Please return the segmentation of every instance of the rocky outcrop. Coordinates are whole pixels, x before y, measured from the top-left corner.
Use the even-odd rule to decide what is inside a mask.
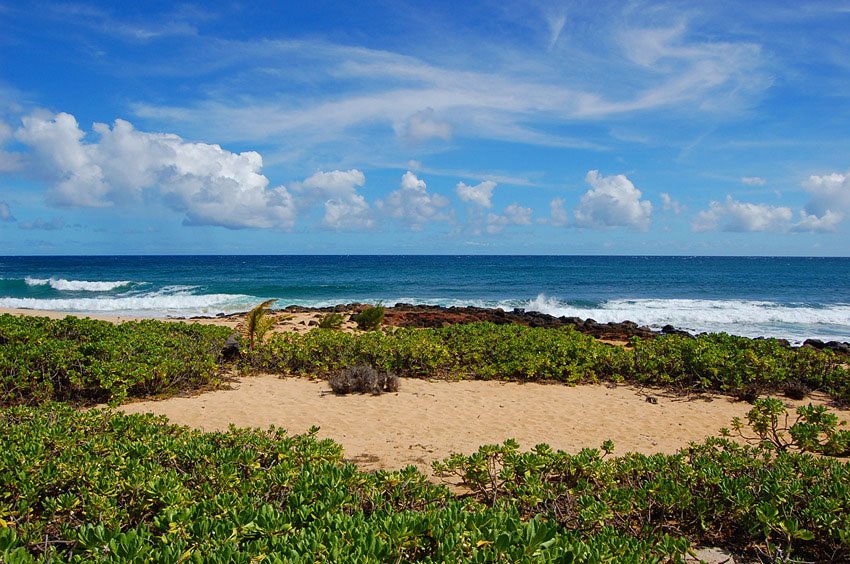
[[[825,342],[819,339],[807,339],[803,344],[803,346],[819,350],[829,350],[836,353],[844,355],[850,355],[850,343],[835,341],[831,341]]]
[[[458,323],[489,322],[497,324],[517,324],[533,327],[551,328],[569,326],[581,332],[601,339],[623,341],[635,336],[646,339],[653,338],[659,334],[646,327],[640,326],[630,320],[619,323],[599,323],[592,319],[583,319],[575,317],[557,317],[543,313],[523,310],[518,308],[508,311],[496,308],[462,307],[448,307],[399,303],[387,309],[384,319],[386,325],[405,327],[440,327]]]

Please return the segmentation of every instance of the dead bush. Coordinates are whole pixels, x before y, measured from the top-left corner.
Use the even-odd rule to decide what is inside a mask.
[[[360,365],[341,370],[333,373],[329,376],[328,381],[334,393],[342,395],[352,393],[370,393],[377,396],[383,392],[396,392],[399,388],[399,376],[390,372],[380,372],[370,366]]]

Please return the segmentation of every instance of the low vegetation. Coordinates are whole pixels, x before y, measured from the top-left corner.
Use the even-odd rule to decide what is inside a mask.
[[[322,316],[318,322],[318,327],[321,329],[339,329],[343,326],[344,322],[344,316],[340,313],[332,312],[326,314]]]
[[[515,441],[485,446],[471,456],[456,455],[434,465],[439,475],[459,478],[482,505],[503,510],[511,508],[527,518],[543,518],[568,530],[590,534],[606,529],[647,539],[647,535],[683,537],[696,544],[717,546],[764,561],[789,561],[846,562],[850,554],[850,466],[838,460],[776,450],[767,445],[743,446],[722,438],[712,438],[671,455],[628,454],[617,458],[605,458],[613,445],[607,444],[602,451],[587,448],[574,456],[539,444],[530,452],[520,452]]]
[[[802,452],[809,452],[833,456],[850,456],[850,431],[840,428],[845,426],[845,421],[839,421],[837,414],[829,412],[826,406],[807,405],[797,408],[795,420],[789,424],[790,416],[783,402],[776,398],[765,398],[756,401],[754,407],[747,413],[748,430],[739,418],[732,420],[732,429],[740,437],[751,443],[764,445],[779,451],[796,450]],[[722,429],[722,435],[731,436],[729,429]]]
[[[241,364],[244,369],[327,376],[358,365],[407,377],[437,377],[536,381],[547,380],[572,384],[605,381],[661,386],[685,393],[713,391],[754,399],[767,393],[797,395],[818,390],[839,401],[850,402],[850,373],[845,359],[829,351],[787,348],[774,339],[753,339],[717,334],[688,338],[672,335],[649,340],[633,339],[629,348],[609,345],[568,328],[550,329],[480,323],[432,329],[396,328],[349,333],[320,328],[303,334],[283,333],[261,339],[267,316],[261,303],[254,324],[255,348],[242,349]],[[231,331],[218,326],[162,322],[152,320],[119,324],[71,317],[60,320],[2,315],[0,319],[0,405],[31,404],[52,400],[88,404],[98,402],[120,403],[131,397],[174,394],[217,385],[222,368],[221,350]]]
[[[0,314],[0,405],[33,404],[54,400],[83,404],[102,402],[120,403],[130,397],[167,395],[214,386],[219,383],[219,354],[230,332],[227,328],[206,325],[144,321],[119,324],[73,317],[57,320],[40,317],[20,317]]]
[[[657,562],[686,553],[688,540],[647,531],[639,535],[619,532],[606,525],[592,531],[571,531],[542,516],[529,516],[508,505],[494,507],[455,497],[448,489],[431,483],[414,468],[393,472],[364,473],[342,459],[341,447],[328,440],[318,440],[314,433],[293,437],[276,428],[268,431],[233,429],[225,433],[203,433],[168,424],[161,417],[115,414],[98,410],[80,412],[63,405],[0,409],[0,492],[0,561],[12,564],[36,561],[107,562],[149,561],[164,562],[410,562]]]
[[[845,561],[850,555],[850,472],[845,462],[761,446],[741,446],[724,439],[711,439],[669,455],[611,457],[612,444],[571,455],[542,445],[522,453],[515,442],[486,446],[470,456],[455,455],[435,465],[437,473],[461,479],[472,495],[457,496],[412,468],[391,472],[366,473],[343,461],[341,447],[314,434],[290,436],[278,428],[265,431],[232,428],[225,433],[204,433],[173,425],[152,415],[125,415],[100,410],[78,411],[62,403],[0,409],[0,545],[0,562],[67,561],[247,562],[264,560],[286,562],[348,561],[367,562],[661,562],[681,559],[693,545],[712,545],[776,562],[779,555],[816,561]]]
[[[359,330],[376,330],[381,326],[385,313],[384,305],[378,304],[366,308],[360,312],[351,316],[351,320],[355,322]]]
[[[765,392],[822,390],[837,399],[850,400],[846,361],[829,352],[787,348],[777,341],[710,335],[689,339],[670,335],[650,341],[633,340],[628,348],[607,345],[568,329],[534,329],[513,325],[472,324],[435,329],[374,330],[351,334],[322,328],[305,334],[278,334],[240,353],[243,366],[283,372],[323,373],[340,392],[393,390],[399,381],[390,375],[561,381],[567,383],[610,381],[662,385],[685,392],[710,390],[756,397],[746,421],[733,421],[733,431],[753,444],[741,445],[721,436],[668,455],[612,455],[612,444],[570,455],[541,444],[524,453],[514,441],[485,446],[472,455],[455,455],[434,465],[437,474],[461,482],[470,494],[458,496],[411,468],[394,472],[363,473],[343,460],[341,446],[315,435],[290,436],[280,429],[204,433],[168,424],[163,418],[74,410],[74,405],[188,391],[217,384],[228,328],[150,321],[117,325],[72,317],[60,320],[2,315],[0,323],[0,474],[0,561],[314,562],[319,561],[396,562],[658,562],[679,560],[695,545],[718,546],[765,561],[848,561],[850,554],[850,466],[834,456],[847,456],[850,435],[826,408],[806,406],[791,417],[776,398],[756,399]]]
[[[773,339],[750,339],[722,334],[703,335],[693,338],[671,335],[649,340],[633,339],[629,348],[605,344],[569,328],[550,329],[476,323],[433,329],[393,329],[352,334],[321,330],[300,334],[275,334],[258,352],[257,366],[272,372],[326,374],[357,365],[364,365],[410,377],[447,377],[530,381],[549,380],[571,384],[609,381],[661,386],[682,392],[716,391],[754,400],[765,393],[798,393],[819,390],[840,401],[850,401],[850,376],[845,359],[830,352],[804,348],[792,349]]]

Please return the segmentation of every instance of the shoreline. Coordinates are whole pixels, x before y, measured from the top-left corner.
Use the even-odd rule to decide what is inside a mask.
[[[514,323],[533,327],[554,328],[567,326],[609,344],[626,345],[630,338],[652,339],[664,335],[676,335],[691,337],[706,333],[693,333],[668,325],[658,330],[629,321],[601,323],[589,318],[567,317],[556,317],[549,314],[517,308],[512,310],[466,306],[417,305],[405,303],[398,303],[392,306],[385,306],[384,326],[430,328],[460,323],[489,322],[500,324]],[[248,312],[220,313],[214,316],[198,315],[194,316],[164,317],[76,311],[45,310],[25,308],[0,308],[0,314],[41,317],[60,319],[69,316],[119,323],[152,319],[165,322],[179,322],[217,325],[239,330]],[[348,315],[358,312],[371,304],[357,302],[321,307],[290,305],[268,311],[276,319],[272,332],[304,332],[316,327],[321,316],[333,312]],[[792,344],[787,338],[774,338],[788,347],[806,346],[820,350],[826,349],[850,357],[850,341],[825,340],[808,338]],[[354,330],[354,324],[346,320],[343,330]],[[750,339],[761,339],[767,337],[743,337]]]

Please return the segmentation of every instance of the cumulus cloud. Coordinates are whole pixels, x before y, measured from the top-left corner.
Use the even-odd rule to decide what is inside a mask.
[[[11,212],[9,205],[5,201],[0,201],[0,221],[5,222],[11,222],[15,221],[15,219]]]
[[[662,202],[662,207],[663,211],[672,211],[674,214],[678,215],[683,211],[684,207],[681,203],[671,197],[669,193],[663,192],[659,194]]]
[[[751,186],[764,186],[767,182],[765,179],[757,176],[745,176],[740,178],[741,183]]]
[[[365,185],[365,176],[360,170],[352,169],[344,171],[317,172],[299,184],[293,185],[293,190],[301,194],[306,204],[320,199],[324,208],[323,226],[334,230],[367,229],[371,228],[375,225],[370,206],[363,196],[357,192],[357,188]]]
[[[844,214],[840,212],[835,212],[828,210],[820,217],[813,214],[808,214],[804,211],[800,210],[799,215],[801,220],[792,227],[792,231],[799,232],[833,232],[844,219]]]
[[[384,200],[376,202],[377,207],[387,213],[390,217],[406,221],[412,230],[420,230],[424,224],[430,221],[449,220],[449,215],[442,210],[449,205],[448,199],[441,195],[429,193],[425,181],[420,179],[411,171],[407,171],[402,178],[400,188],[390,193]]]
[[[22,161],[19,154],[3,150],[3,146],[12,138],[12,129],[6,122],[0,122],[0,172],[8,172],[20,169],[22,165]]]
[[[488,213],[487,220],[486,231],[491,234],[495,234],[504,230],[507,226],[516,225],[530,225],[532,222],[532,209],[514,203],[507,206],[502,214],[498,214]]]
[[[452,128],[450,124],[446,122],[438,120],[433,109],[429,107],[423,110],[416,112],[407,119],[404,125],[398,132],[403,136],[412,141],[421,142],[433,139],[441,139],[447,141],[452,137]]]
[[[736,201],[728,195],[725,202],[713,201],[709,204],[709,209],[698,213],[692,225],[693,231],[708,231],[718,229],[730,232],[750,232],[781,231],[789,228],[792,217],[792,212],[790,208]]]
[[[256,152],[233,153],[213,144],[187,142],[175,134],[149,133],[136,131],[129,122],[119,119],[111,126],[95,123],[93,129],[98,138],[95,142],[87,141],[74,116],[64,113],[36,112],[23,118],[21,127],[14,133],[17,139],[31,148],[38,163],[52,185],[50,196],[55,205],[72,207],[107,207],[119,202],[139,199],[143,194],[152,195],[169,207],[185,215],[184,223],[190,225],[215,225],[230,228],[291,228],[297,212],[292,197],[285,187],[268,188],[268,180],[262,173],[262,157]]]
[[[625,175],[603,176],[596,170],[592,170],[587,173],[585,181],[592,187],[582,197],[578,207],[574,210],[574,214],[577,226],[590,228],[601,227],[612,227],[621,226],[644,230],[649,228],[651,222],[652,206],[651,202],[641,199],[642,194]]]
[[[488,180],[480,183],[474,186],[467,185],[463,182],[459,182],[456,187],[456,192],[458,196],[462,201],[471,203],[486,208],[492,208],[492,193],[497,184],[492,181]]]
[[[565,201],[561,198],[555,198],[550,203],[550,224],[556,227],[562,227],[569,224],[568,212],[565,207]]]
[[[845,174],[835,173],[819,176],[814,174],[803,184],[803,188],[811,195],[810,201],[806,204],[805,209],[807,213],[821,216],[830,211],[836,213],[841,212],[850,213],[850,172]]]

